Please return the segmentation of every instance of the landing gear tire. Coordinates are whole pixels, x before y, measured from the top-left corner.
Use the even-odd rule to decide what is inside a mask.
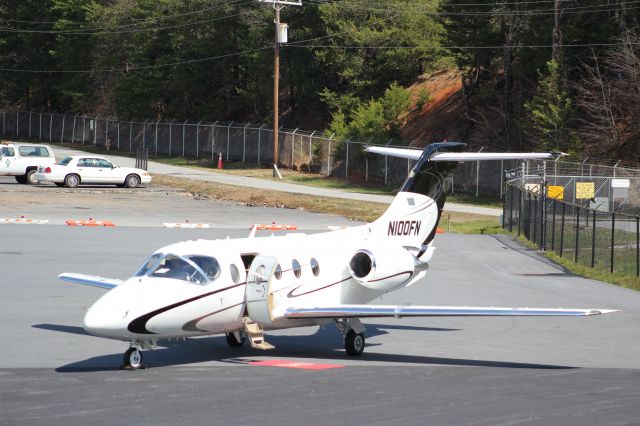
[[[133,370],[141,368],[143,365],[143,359],[142,352],[136,347],[131,347],[124,353],[123,360],[124,368]]]
[[[365,345],[365,338],[363,333],[357,333],[353,330],[349,330],[345,337],[345,348],[347,355],[352,356],[359,356],[363,353]]]
[[[230,347],[238,347],[243,346],[246,340],[246,336],[242,335],[241,336],[240,340],[239,341],[234,333],[226,333],[225,335],[227,343]]]

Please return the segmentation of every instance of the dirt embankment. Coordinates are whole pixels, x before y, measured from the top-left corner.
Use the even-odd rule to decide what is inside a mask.
[[[415,100],[422,90],[426,90],[430,98],[421,110],[412,114],[402,128],[402,136],[408,140],[415,141],[414,145],[421,146],[437,141],[458,139],[462,136],[460,122],[464,115],[464,103],[462,97],[462,87],[460,73],[456,70],[447,70],[427,76],[421,78],[409,88]]]

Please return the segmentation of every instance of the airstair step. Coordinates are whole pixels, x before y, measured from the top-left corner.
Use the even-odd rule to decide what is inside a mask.
[[[265,341],[263,331],[259,324],[253,321],[249,318],[243,318],[244,323],[245,333],[249,339],[251,346],[254,348],[262,350],[268,350],[276,348]]]

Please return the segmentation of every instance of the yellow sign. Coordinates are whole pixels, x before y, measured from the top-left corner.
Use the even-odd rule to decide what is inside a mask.
[[[591,199],[595,197],[595,186],[594,182],[576,182],[576,199]]]
[[[555,199],[562,200],[564,199],[564,190],[563,186],[555,186],[551,185],[547,187],[547,197]]]

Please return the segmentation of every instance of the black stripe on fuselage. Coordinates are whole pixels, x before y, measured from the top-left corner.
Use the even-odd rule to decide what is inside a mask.
[[[156,334],[146,329],[146,324],[151,318],[175,308],[209,296],[218,293],[240,286],[245,285],[245,282],[234,285],[197,296],[163,307],[136,318],[129,323],[127,328],[129,332],[139,334]]]
[[[186,332],[206,332],[208,331],[200,329],[195,325],[199,322],[204,319],[228,310],[245,304],[244,300],[243,302],[226,307],[213,312],[202,316],[188,322],[183,325],[182,330]]]

